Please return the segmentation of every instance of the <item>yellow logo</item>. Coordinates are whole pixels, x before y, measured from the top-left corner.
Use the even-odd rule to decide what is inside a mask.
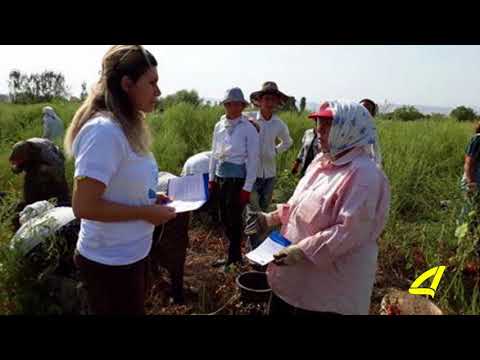
[[[416,279],[412,284],[409,290],[409,293],[415,295],[424,295],[431,296],[433,300],[437,288],[445,270],[446,266],[439,266],[431,269],[425,272]],[[434,278],[429,288],[420,288],[421,284],[431,277],[435,277]]]

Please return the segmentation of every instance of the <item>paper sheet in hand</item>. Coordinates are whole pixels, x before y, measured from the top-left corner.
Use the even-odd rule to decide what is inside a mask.
[[[176,213],[179,213],[197,210],[206,203],[208,196],[208,174],[197,174],[199,175],[194,175],[175,178],[169,180],[168,189],[168,196],[172,198],[172,202],[166,204],[166,206],[175,208]]]
[[[271,233],[263,243],[254,250],[247,254],[246,255],[247,258],[263,266],[269,263],[274,260],[273,254],[276,254],[283,249],[292,243],[284,237],[277,231]]]

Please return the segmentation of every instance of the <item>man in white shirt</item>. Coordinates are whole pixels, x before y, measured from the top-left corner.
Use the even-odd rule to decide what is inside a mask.
[[[233,88],[228,90],[223,101],[226,113],[215,126],[212,142],[212,154],[209,169],[209,191],[211,195],[217,193],[220,204],[220,217],[225,229],[225,234],[229,241],[228,258],[217,261],[214,266],[228,265],[242,262],[241,243],[243,228],[243,212],[246,206],[250,201],[250,195],[257,176],[257,167],[259,155],[259,136],[256,129],[242,113],[248,103],[246,101],[240,88]]]
[[[256,112],[251,112],[247,114],[250,120],[255,122],[259,127],[259,147],[260,151],[257,169],[257,177],[252,194],[252,198],[247,210],[247,223],[252,220],[253,213],[260,211],[268,211],[272,198],[276,177],[276,156],[281,153],[288,150],[294,142],[290,136],[288,127],[274,112],[277,107],[282,105],[287,101],[289,97],[280,91],[276,83],[270,81],[264,83],[261,90],[255,92],[250,95],[250,100],[260,110]],[[257,234],[249,235],[250,244],[252,249],[256,248],[260,244],[263,239],[259,239]],[[281,141],[277,146],[277,140]]]

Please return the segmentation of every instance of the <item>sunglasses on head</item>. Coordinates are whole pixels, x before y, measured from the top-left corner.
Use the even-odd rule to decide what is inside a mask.
[[[136,46],[132,49],[129,49],[120,59],[118,63],[116,64],[115,68],[118,68],[123,62],[132,52],[136,51],[140,51],[148,66],[150,67],[152,66],[145,49],[140,45],[134,45]]]

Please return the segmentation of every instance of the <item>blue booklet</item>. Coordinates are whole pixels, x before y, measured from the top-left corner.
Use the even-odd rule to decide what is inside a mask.
[[[274,259],[273,255],[277,254],[279,252],[283,249],[291,245],[291,241],[287,239],[278,232],[274,231],[263,241],[261,245],[254,250],[250,252],[245,256],[252,261],[263,266],[273,261]]]

